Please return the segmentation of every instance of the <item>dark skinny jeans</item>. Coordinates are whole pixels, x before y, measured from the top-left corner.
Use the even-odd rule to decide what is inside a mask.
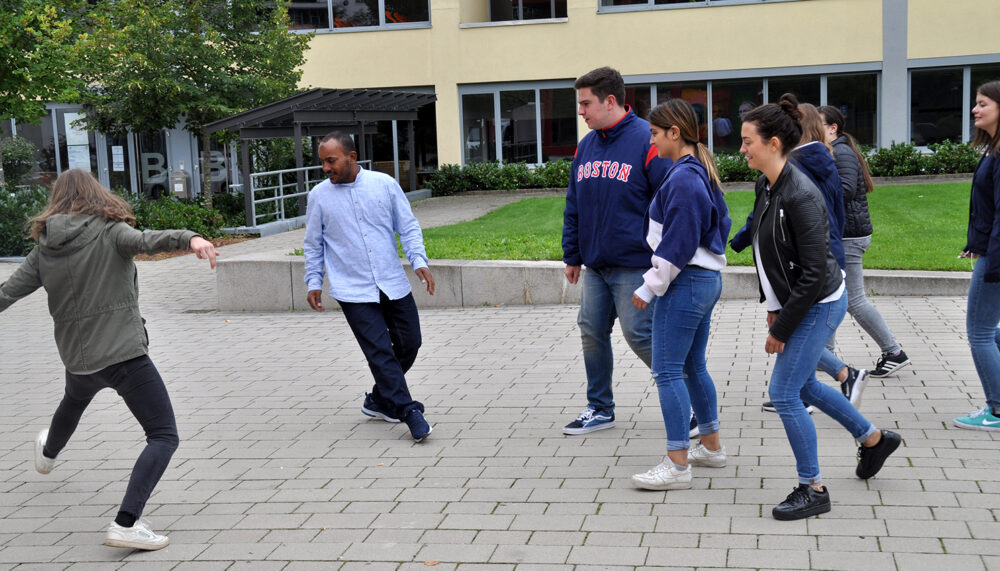
[[[105,388],[112,388],[120,395],[145,432],[147,445],[135,463],[120,510],[139,518],[150,495],[163,474],[179,442],[175,419],[168,393],[160,375],[148,356],[144,355],[110,366],[90,375],[78,375],[67,371],[65,394],[52,420],[45,446],[45,454],[54,458],[63,449],[76,429],[84,411],[98,392]]]

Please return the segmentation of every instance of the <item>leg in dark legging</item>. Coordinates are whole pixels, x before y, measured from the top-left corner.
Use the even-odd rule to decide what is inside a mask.
[[[137,519],[142,515],[144,507],[154,488],[162,476],[179,442],[174,414],[167,390],[157,370],[147,356],[127,362],[123,375],[115,380],[121,382],[114,387],[145,431],[147,444],[137,460],[130,478],[120,511]]]
[[[65,394],[56,411],[51,422],[46,443],[43,452],[46,457],[55,458],[63,449],[77,428],[83,413],[89,405],[96,393],[105,387],[93,381],[90,375],[76,375],[66,370],[66,379]]]

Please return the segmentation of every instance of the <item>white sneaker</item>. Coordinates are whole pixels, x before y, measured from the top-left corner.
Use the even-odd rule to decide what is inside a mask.
[[[34,462],[36,471],[42,474],[47,474],[51,472],[54,467],[55,460],[44,456],[43,451],[47,439],[48,429],[44,429],[38,433],[35,441],[35,447]]]
[[[646,472],[631,476],[631,480],[636,487],[649,490],[665,490],[688,489],[692,487],[692,471],[690,465],[686,471],[677,471],[670,459],[666,457],[663,462]]]
[[[688,461],[690,466],[698,466],[718,468],[725,467],[727,458],[725,446],[721,446],[719,450],[713,451],[706,448],[703,444],[699,443],[698,446],[688,451]]]
[[[169,544],[169,538],[164,535],[159,535],[149,529],[147,521],[139,520],[131,527],[127,528],[119,525],[113,521],[110,525],[105,542],[106,546],[144,550],[159,550]]]

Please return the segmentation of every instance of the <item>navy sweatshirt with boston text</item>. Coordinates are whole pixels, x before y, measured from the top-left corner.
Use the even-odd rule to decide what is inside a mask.
[[[564,218],[563,241],[564,263],[574,266],[585,265],[592,268],[615,267],[649,267],[650,253],[644,238],[644,219],[650,202],[671,161],[657,158],[656,149],[651,147],[649,125],[629,108],[622,119],[608,128],[590,131],[579,143],[570,174]]]

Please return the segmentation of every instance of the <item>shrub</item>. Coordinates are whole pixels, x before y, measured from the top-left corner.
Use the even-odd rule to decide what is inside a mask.
[[[975,170],[981,154],[968,143],[962,144],[949,141],[928,145],[933,153],[924,157],[924,172],[931,174],[970,173]]]
[[[922,174],[925,160],[921,153],[914,145],[906,143],[893,143],[890,147],[877,149],[869,156],[868,161],[872,176],[909,176]]]
[[[466,165],[464,169],[465,178],[468,185],[467,190],[503,190],[504,188],[502,179],[500,175],[500,167],[498,163],[494,162],[477,162]]]
[[[213,209],[217,211],[223,216],[225,226],[233,227],[240,226],[245,224],[245,213],[244,194],[241,192],[232,194],[226,193],[215,194],[213,197]]]
[[[544,163],[539,165],[534,169],[533,174],[535,180],[533,186],[540,188],[549,188],[564,189],[568,187],[571,165],[571,161],[565,159]]]
[[[150,229],[154,230],[185,229],[193,231],[206,238],[219,237],[224,223],[224,216],[217,211],[207,209],[194,202],[186,202],[175,200],[169,197],[163,197],[157,200],[149,200],[139,197],[130,197],[130,201],[136,217],[136,228],[143,230]]]
[[[2,165],[6,184],[12,187],[23,183],[24,178],[37,164],[35,157],[38,148],[30,140],[17,136],[0,140],[0,154],[2,154]]]
[[[42,211],[48,200],[48,191],[43,187],[32,187],[9,192],[0,187],[0,256],[24,256],[30,251],[34,244],[28,237],[27,223],[31,217]]]
[[[446,164],[441,166],[437,171],[430,175],[426,183],[426,187],[431,190],[434,195],[439,196],[447,196],[469,190],[464,171],[460,165],[450,164]]]
[[[759,172],[749,167],[745,155],[738,153],[731,154],[725,153],[719,153],[714,156],[719,175],[722,182],[751,182],[756,181],[759,176]]]

